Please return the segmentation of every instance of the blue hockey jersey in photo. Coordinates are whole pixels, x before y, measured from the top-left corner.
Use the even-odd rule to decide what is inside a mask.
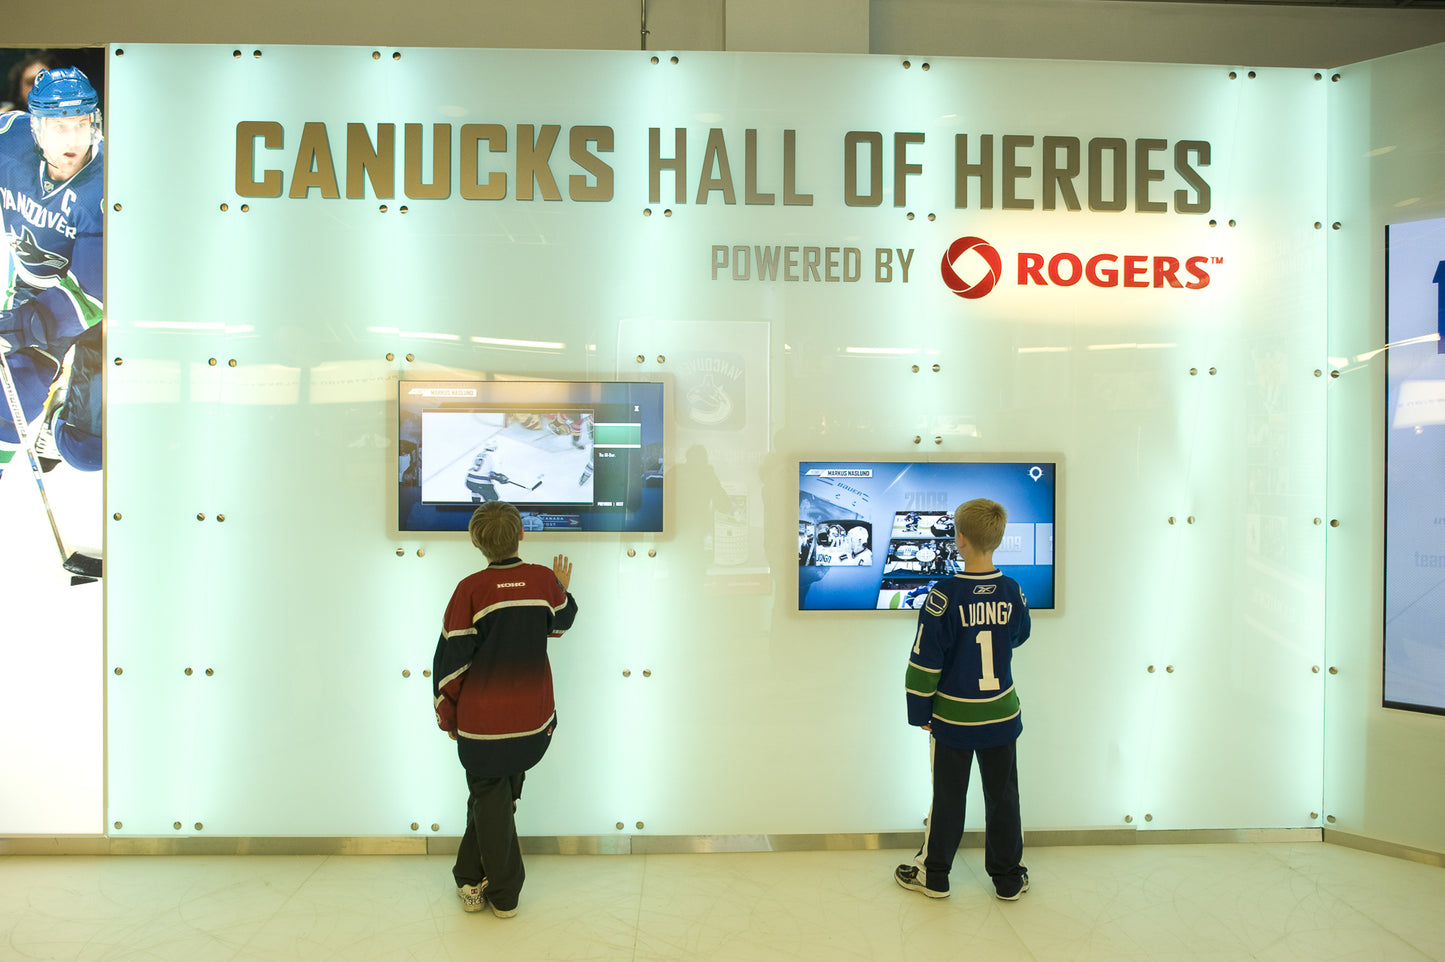
[[[14,347],[35,346],[60,359],[75,337],[100,321],[102,312],[103,142],[93,145],[90,160],[66,181],[53,181],[32,133],[29,113],[9,112],[0,115],[0,214],[9,250],[9,277],[1,307],[13,314],[0,332]]]

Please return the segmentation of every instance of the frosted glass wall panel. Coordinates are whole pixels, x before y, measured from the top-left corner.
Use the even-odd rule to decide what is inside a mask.
[[[1330,220],[1342,225],[1329,239],[1329,361],[1340,374],[1329,387],[1329,515],[1341,523],[1328,531],[1327,660],[1332,671],[1326,678],[1325,809],[1331,828],[1433,851],[1445,851],[1445,831],[1439,823],[1437,802],[1445,786],[1445,719],[1383,708],[1384,433],[1387,427],[1385,373],[1385,224],[1442,216],[1445,179],[1439,164],[1442,139],[1430,93],[1445,82],[1445,47],[1437,46],[1341,69],[1330,98]]]
[[[1035,455],[1059,462],[1058,603],[1017,656],[1026,730],[1020,756],[1026,825],[1211,827],[1303,824],[1318,793],[1318,659],[1322,416],[1320,331],[1322,82],[1288,70],[1253,79],[1212,68],[1045,63],[808,56],[651,54],[286,48],[136,47],[113,59],[113,124],[136,124],[133,153],[113,167],[111,231],[111,381],[111,554],[135,574],[111,584],[110,815],[126,833],[458,834],[462,775],[430,712],[430,658],[446,597],[482,559],[460,536],[396,532],[396,380],[423,377],[662,380],[667,389],[665,532],[645,536],[529,534],[523,557],[572,556],[579,623],[551,648],[561,722],[548,757],[529,777],[519,819],[526,834],[838,832],[918,829],[927,806],[927,739],[905,726],[901,682],[913,622],[905,612],[797,612],[797,461]],[[202,161],[177,170],[144,132],[162,105],[199,125]],[[352,165],[369,151],[395,159],[388,178]],[[161,268],[146,252],[190,234]],[[176,70],[216,81],[175,92]]]
[[[1219,302],[1220,313],[1189,337],[1193,385],[1176,435],[1182,462],[1174,536],[1160,559],[1169,579],[1170,615],[1153,643],[1157,714],[1145,755],[1151,776],[1142,801],[1155,829],[1212,825],[1286,826],[1312,823],[1320,799],[1322,684],[1318,669],[1323,627],[1323,527],[1316,522],[1323,505],[1322,445],[1325,380],[1317,374],[1323,349],[1324,171],[1314,159],[1324,150],[1325,84],[1308,71],[1268,71],[1244,77],[1233,127],[1239,149],[1217,198],[1219,229],[1227,230],[1252,279]]]

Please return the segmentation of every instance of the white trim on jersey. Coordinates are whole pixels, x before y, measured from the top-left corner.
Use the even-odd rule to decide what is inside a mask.
[[[478,734],[463,732],[458,729],[457,734],[459,738],[466,738],[470,740],[501,740],[527,736],[541,733],[554,723],[556,718],[555,711],[543,725],[530,731],[499,734]]]
[[[983,721],[969,722],[956,721],[944,718],[936,714],[932,716],[933,720],[939,722],[957,727],[977,727],[996,724],[1016,718],[1021,714],[1021,710],[1005,717]]]
[[[559,610],[554,608],[544,599],[521,599],[498,602],[488,606],[475,614],[472,619],[474,625],[490,613],[497,610],[512,607],[545,607],[552,611]]]
[[[439,691],[452,681],[466,672],[470,667],[470,662],[465,665],[438,682],[437,687]],[[436,703],[439,705],[441,701],[441,697],[437,697]]]
[[[1011,685],[1009,689],[992,696],[985,698],[964,698],[950,695],[940,691],[937,696],[954,702],[979,704],[995,702],[1003,698],[1013,691],[1015,686]]]

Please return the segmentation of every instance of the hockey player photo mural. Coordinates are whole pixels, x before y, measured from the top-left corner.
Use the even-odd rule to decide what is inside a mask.
[[[0,113],[0,212],[7,246],[5,288],[0,299],[0,385],[6,400],[0,407],[0,475],[21,455],[17,468],[29,460],[44,493],[42,474],[64,463],[83,472],[101,469],[101,433],[103,150],[99,96],[83,72],[72,66],[41,71],[29,95],[28,110]],[[98,559],[82,559],[96,565],[82,564],[85,574],[98,576]],[[68,570],[76,571],[74,555],[66,558]],[[56,530],[63,557],[68,554]]]

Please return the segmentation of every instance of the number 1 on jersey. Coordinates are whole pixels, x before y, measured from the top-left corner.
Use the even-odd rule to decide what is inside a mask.
[[[1001,686],[1000,680],[994,675],[994,661],[992,645],[992,630],[984,630],[977,633],[976,640],[980,647],[981,668],[982,672],[978,686],[980,691],[998,691]]]

